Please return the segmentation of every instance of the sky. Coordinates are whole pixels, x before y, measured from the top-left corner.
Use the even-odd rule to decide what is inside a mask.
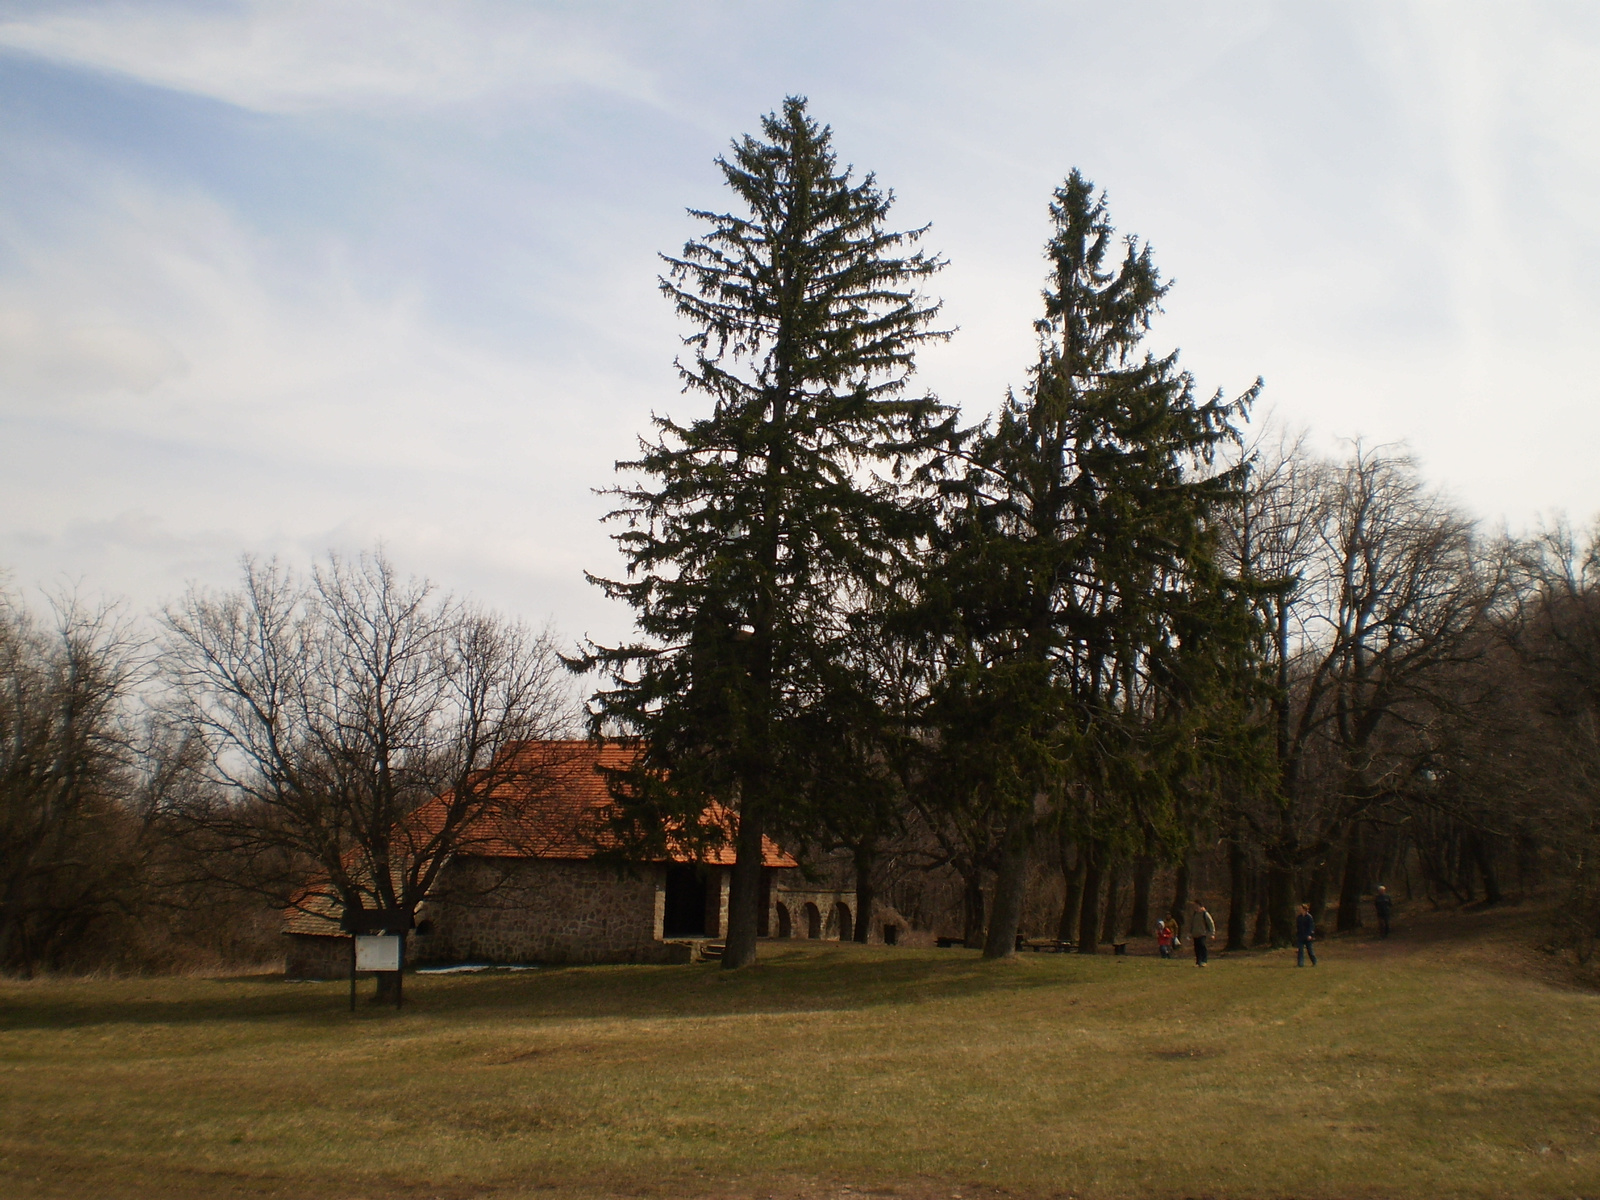
[[[806,95],[843,159],[895,191],[894,225],[932,225],[926,242],[950,261],[933,286],[956,337],[921,354],[918,382],[977,421],[1032,362],[1050,191],[1076,166],[1106,191],[1118,231],[1139,236],[1173,284],[1151,346],[1177,349],[1202,389],[1238,393],[1263,376],[1261,411],[1335,449],[1345,438],[1408,444],[1430,480],[1491,527],[1600,514],[1600,374],[1600,7],[1587,3],[968,3],[915,0],[562,4],[383,0],[92,4],[0,2],[0,567],[20,589],[76,587],[151,611],[189,586],[228,586],[246,552],[300,564],[381,544],[400,567],[567,636],[619,640],[631,622],[582,577],[617,572],[601,494],[655,412],[690,419],[706,404],[681,392],[672,364],[683,332],[656,288],[659,259],[696,232],[684,209],[727,205],[713,159],[790,94]]]

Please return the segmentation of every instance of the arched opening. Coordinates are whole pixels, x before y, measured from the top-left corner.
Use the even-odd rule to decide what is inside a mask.
[[[787,905],[779,901],[776,905],[777,925],[777,937],[782,939],[792,937],[792,926],[790,913]]]
[[[840,902],[835,905],[835,918],[839,932],[839,940],[846,942],[853,940],[853,927],[852,916],[849,908],[844,902]]]
[[[820,911],[815,903],[807,902],[803,908],[806,924],[806,936],[810,939],[819,939],[822,935],[822,920]]]
[[[663,937],[702,937],[707,935],[707,882],[699,868],[691,864],[673,864],[668,866],[666,873]]]

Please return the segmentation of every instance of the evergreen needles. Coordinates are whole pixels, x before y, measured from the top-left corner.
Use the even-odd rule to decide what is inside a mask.
[[[812,754],[804,715],[832,690],[843,663],[844,626],[850,607],[888,578],[929,522],[928,508],[901,485],[925,467],[930,452],[953,437],[953,416],[931,397],[907,394],[917,347],[947,335],[931,327],[940,306],[919,291],[943,262],[916,247],[924,231],[892,232],[885,225],[892,198],[870,174],[858,182],[835,162],[829,130],[808,116],[805,99],[792,97],[762,122],[763,139],[743,137],[717,162],[740,212],[691,211],[707,231],[666,262],[662,291],[692,328],[678,365],[686,392],[710,399],[711,414],[684,424],[662,416],[637,460],[618,464],[641,480],[617,490],[618,543],[629,562],[627,579],[594,581],[633,608],[643,641],[615,648],[592,646],[578,665],[604,669],[608,682],[593,703],[593,728],[641,737],[647,750],[638,772],[619,789],[633,811],[692,829],[709,794],[737,810],[736,830],[700,829],[702,837],[732,836],[737,845],[724,964],[736,967],[754,959],[763,832],[782,828],[801,803]]]

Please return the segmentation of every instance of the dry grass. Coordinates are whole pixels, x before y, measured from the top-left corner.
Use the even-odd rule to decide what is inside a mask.
[[[761,966],[729,976],[710,966],[596,968],[407,979],[408,1011],[344,1012],[341,986],[194,978],[0,984],[0,1193],[7,1196],[206,1197],[840,1196],[878,1191],[904,1196],[1387,1197],[1600,1195],[1600,997],[1561,985],[1525,946],[1534,936],[1516,913],[1419,921],[1386,945],[1362,939],[1327,942],[1320,968],[1297,970],[1283,953],[1219,958],[1204,972],[1183,961],[1029,955],[1014,964],[981,964],[971,952],[794,945],[766,947]]]

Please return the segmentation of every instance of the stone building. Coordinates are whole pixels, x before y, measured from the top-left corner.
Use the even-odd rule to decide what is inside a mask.
[[[725,935],[733,848],[725,845],[697,854],[670,846],[661,860],[620,865],[606,856],[618,846],[607,822],[614,809],[605,772],[627,766],[635,750],[622,744],[570,741],[520,744],[507,752],[538,759],[539,771],[507,774],[539,783],[509,783],[496,790],[494,807],[479,816],[416,915],[417,927],[407,941],[408,962],[571,963],[685,961]],[[852,939],[856,920],[853,881],[806,879],[793,858],[769,840],[764,842],[762,936]],[[286,975],[301,978],[335,978],[349,973],[351,942],[338,928],[339,905],[331,890],[311,885],[286,915]],[[872,914],[872,940],[894,944],[905,924],[891,909]],[[426,824],[431,810],[427,804],[412,818]]]

